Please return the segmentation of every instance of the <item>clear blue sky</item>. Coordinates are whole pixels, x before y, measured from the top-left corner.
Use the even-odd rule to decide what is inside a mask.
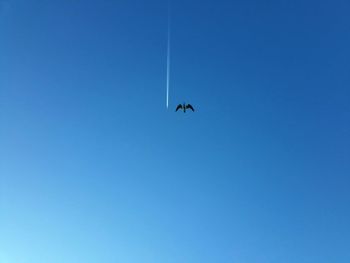
[[[154,0],[86,1],[48,1],[0,0],[0,263],[93,263],[98,262],[119,263],[227,263],[311,263],[350,263],[350,17],[350,3],[346,0],[325,1],[179,0],[172,3],[170,110],[165,107],[167,14],[167,2]],[[176,103],[190,102],[198,111],[187,114],[173,112]]]

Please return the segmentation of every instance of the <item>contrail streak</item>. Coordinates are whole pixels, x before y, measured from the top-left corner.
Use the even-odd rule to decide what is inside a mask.
[[[167,43],[167,70],[166,75],[167,73],[166,80],[166,106],[168,110],[169,104],[169,90],[170,72],[170,5],[169,3],[168,12],[168,26]]]

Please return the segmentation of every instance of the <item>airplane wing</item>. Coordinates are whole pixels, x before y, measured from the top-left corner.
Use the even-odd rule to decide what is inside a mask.
[[[194,112],[195,111],[191,104],[187,104],[186,107],[186,109],[190,109]]]
[[[177,104],[179,105],[177,106],[175,111],[179,111],[178,110],[183,108],[181,104]]]

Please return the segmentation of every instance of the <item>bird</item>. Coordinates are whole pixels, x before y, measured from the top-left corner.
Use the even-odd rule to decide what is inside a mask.
[[[177,105],[175,112],[176,110],[176,112],[180,109],[184,111],[185,114],[186,110],[186,109],[190,109],[194,112],[195,111],[192,105],[191,104],[187,104],[183,103],[184,104],[178,104],[178,107]]]

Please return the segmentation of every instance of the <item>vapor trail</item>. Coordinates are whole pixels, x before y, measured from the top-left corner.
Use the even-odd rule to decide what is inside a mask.
[[[167,70],[166,75],[167,73],[166,80],[166,106],[168,110],[169,102],[169,89],[170,71],[170,5],[169,3],[168,12],[168,26],[167,43]]]

